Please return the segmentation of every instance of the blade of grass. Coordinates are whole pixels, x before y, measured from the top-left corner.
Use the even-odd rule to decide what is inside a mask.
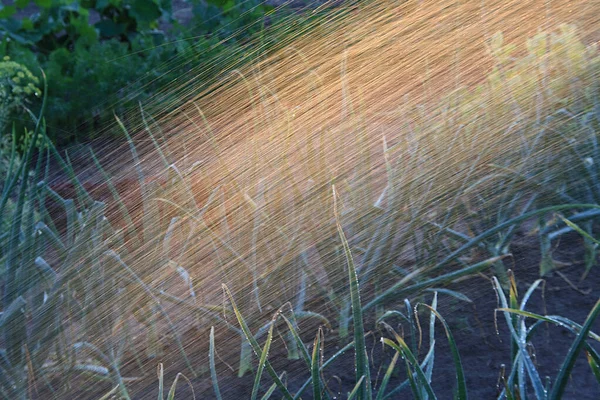
[[[397,397],[397,393],[404,389],[404,388],[410,384],[409,379],[406,379],[405,381],[398,385],[396,387],[383,397],[383,399],[394,399]],[[422,369],[426,368],[432,361],[434,354],[434,348],[430,346],[430,350],[423,360],[420,365]]]
[[[83,206],[88,207],[94,203],[94,200],[83,186],[73,170],[60,154],[53,143],[49,139],[47,143],[54,158],[58,163],[61,169],[66,173],[69,180],[75,189],[76,190],[77,198],[81,201]]]
[[[182,356],[189,370],[197,377],[197,374],[192,366],[190,361],[185,351],[179,334],[176,329],[174,324],[162,305],[158,299],[143,281],[121,258],[117,253],[112,250],[104,251],[104,256],[117,262],[124,272],[125,271],[145,294],[150,298],[167,322],[175,338],[178,349]]]
[[[400,353],[396,352],[395,353],[389,365],[383,378],[379,388],[376,396],[376,400],[383,400],[386,389],[392,374],[394,370],[399,357]]]
[[[92,149],[90,149],[91,156],[94,163],[101,174],[104,182],[108,187],[114,200],[116,201],[120,211],[126,221],[127,225],[131,228],[135,227],[131,216],[120,195],[113,184],[112,180],[99,161],[96,156]],[[140,239],[137,235],[140,233],[136,232],[136,238]]]
[[[580,331],[581,333],[582,326],[570,320],[560,316],[549,315],[545,315],[545,316],[531,312],[517,309],[505,308],[500,308],[496,311],[504,312],[538,320],[544,322],[551,323],[564,328],[572,332],[577,335]],[[588,337],[597,341],[600,342],[600,336],[591,331],[588,333]]]
[[[581,228],[578,225],[567,219],[562,216],[558,217],[569,227],[574,230],[581,235],[592,242],[597,245],[600,245],[600,240],[597,239],[593,237],[587,232]]]
[[[460,292],[448,289],[442,288],[428,288],[424,291],[430,292],[446,294],[459,300],[469,303],[473,303],[473,301],[467,296]]]
[[[419,380],[422,386],[427,393],[431,399],[437,399],[430,384],[429,383],[426,376],[418,362],[418,361],[408,346],[402,338],[396,335],[396,343],[390,339],[386,338],[381,338],[382,342],[403,355],[407,363],[409,363],[410,367],[414,369]],[[406,372],[411,375],[413,375],[408,371]]]
[[[19,187],[15,209],[10,227],[10,237],[5,260],[5,271],[3,299],[3,310],[8,309],[16,299],[20,298],[24,288],[24,282],[19,281],[17,273],[21,266],[19,250],[20,238],[22,230],[24,210],[27,190],[29,185],[29,179],[28,175],[30,162],[38,135],[38,125],[35,130],[25,156],[21,170],[21,182]],[[8,358],[11,364],[16,367],[22,363],[22,346],[26,337],[25,317],[24,312],[14,314],[14,317],[3,331],[3,338]],[[29,249],[31,238],[27,236],[25,246]]]
[[[158,154],[162,162],[165,169],[168,168],[169,164],[160,145],[158,143],[146,119],[146,113],[143,108],[141,102],[139,103],[140,113],[144,127],[151,139],[154,147]]]
[[[425,371],[428,381],[431,382],[432,378],[435,356],[435,342],[436,344],[435,335],[435,328],[436,314],[432,312],[430,316],[429,333],[430,350],[428,351],[432,353],[431,363],[430,361],[426,366]],[[435,292],[431,303],[431,307],[433,310],[437,310],[438,296],[437,292]]]
[[[467,398],[466,380],[459,352],[454,338],[446,321],[445,320],[434,307],[424,304],[422,305],[426,307],[439,319],[443,326],[449,343],[456,371],[456,378],[457,384],[455,396],[455,400],[466,400]]]
[[[158,400],[164,400],[164,368],[162,363],[158,363],[160,364],[157,367],[157,371],[159,382],[159,387]]]
[[[566,387],[577,357],[585,344],[585,340],[592,327],[592,325],[600,312],[600,300],[598,300],[590,312],[577,337],[573,343],[561,367],[554,386],[548,398],[550,400],[557,400],[561,399]]]
[[[428,269],[428,273],[433,273],[439,270],[457,258],[466,251],[475,246],[479,245],[481,241],[488,238],[505,229],[537,216],[552,212],[571,209],[577,209],[581,208],[588,209],[600,209],[600,205],[594,204],[563,204],[541,208],[521,215],[506,221],[488,230],[473,238],[469,241],[447,256],[441,261],[432,267]],[[396,283],[367,304],[364,308],[365,310],[373,307],[388,299],[393,296],[399,296],[398,291],[405,283]]]
[[[297,346],[301,351],[300,353],[307,366],[310,368],[311,366],[311,358],[305,345],[302,341],[296,328],[295,321],[289,319],[282,314],[282,317],[288,326],[288,328],[293,337],[295,341]]]
[[[547,399],[547,392],[544,386],[528,351],[526,340],[527,340],[527,332],[523,319],[515,322],[513,314],[505,311],[504,314],[507,325],[511,334],[511,338],[517,351],[515,352],[513,362],[513,369],[509,378],[508,383],[509,387],[511,386],[516,372],[518,381],[517,382],[520,392],[525,393],[526,388],[525,372],[528,375],[536,395],[540,399]],[[503,290],[497,278],[493,276],[493,281],[494,287],[498,295],[498,298],[504,309],[509,308],[507,300]],[[512,276],[511,279],[511,292],[515,292],[516,285]],[[516,294],[513,294],[514,299],[510,302],[518,306],[516,299]]]
[[[361,376],[351,392],[350,392],[348,396],[348,400],[351,400],[359,397],[357,397],[361,391],[361,387],[363,386],[363,381],[365,380],[365,376]]]
[[[114,394],[119,390],[119,386],[117,385],[112,389],[100,398],[99,400],[107,400],[112,399]],[[158,400],[163,400],[161,399],[160,399]]]
[[[326,361],[323,364],[320,369],[322,373],[325,369],[327,367],[347,351],[354,347],[354,341],[345,346],[333,355]],[[298,400],[304,391],[309,386],[312,381],[312,376],[305,381],[305,382],[298,391],[294,397],[294,400]]]
[[[509,307],[512,309],[519,309],[518,298],[518,294],[516,282],[514,275],[511,271],[508,275],[509,275]],[[511,360],[515,361],[519,348],[519,338],[513,335],[511,338]],[[514,331],[517,332],[519,328],[519,320],[516,314],[510,314],[511,323]]]
[[[219,387],[216,369],[215,360],[215,347],[214,330],[214,326],[211,326],[210,334],[209,339],[209,362],[211,378],[213,388],[217,400],[222,400],[222,398]]]
[[[320,360],[322,351],[321,346],[321,339],[323,335],[322,327],[319,327],[317,334],[314,341],[313,346],[311,368],[311,373],[313,389],[313,396],[314,400],[321,400],[321,393],[320,370]]]
[[[277,387],[278,386],[274,383],[273,383],[261,398],[261,400],[269,400],[272,395]]]
[[[358,396],[358,400],[365,400],[372,398],[370,378],[370,371],[366,345],[364,337],[365,333],[364,330],[362,310],[358,279],[354,262],[349,245],[341,225],[339,211],[337,207],[337,194],[334,186],[332,186],[334,209],[337,229],[339,234],[346,257],[352,309],[354,330],[355,354],[355,367],[357,380],[364,379],[365,383],[361,392]]]
[[[413,394],[414,400],[423,400],[423,397],[415,380],[411,365],[405,358],[405,366],[407,374],[409,385]]]
[[[257,371],[253,387],[251,396],[251,400],[256,400],[260,386],[260,382],[265,365],[268,355],[272,341],[275,322],[278,316],[279,312],[277,312],[274,316],[271,322],[268,332],[267,338],[261,354]]]
[[[195,396],[193,386],[189,379],[183,374],[182,373],[178,373],[175,378],[172,384],[167,397],[167,400],[174,400],[175,398],[175,394],[178,381],[180,377],[181,377],[186,380],[191,390],[192,394],[192,399],[195,399]]]
[[[593,353],[589,351],[586,350],[586,357],[592,371],[598,383],[600,384],[600,368],[599,366],[600,362],[600,358],[597,353]]]
[[[496,256],[456,271],[409,286],[401,288],[402,285],[395,284],[379,296],[372,300],[363,307],[363,310],[367,310],[372,308],[391,297],[401,297],[413,292],[416,292],[424,288],[431,287],[435,285],[452,281],[461,277],[471,275],[484,270],[490,267],[496,262],[501,260],[508,255]],[[400,281],[404,284],[406,282]]]
[[[262,354],[262,352],[258,343],[254,337],[239,310],[231,293],[224,283],[222,287],[232,305],[236,317],[240,326],[256,355],[260,358]],[[279,388],[282,392],[284,397],[287,399],[293,399],[293,397],[278,376],[268,360],[265,360],[265,366],[268,372]]]

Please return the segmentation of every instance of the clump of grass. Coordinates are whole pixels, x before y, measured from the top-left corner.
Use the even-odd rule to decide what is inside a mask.
[[[527,291],[519,303],[514,277],[511,276],[511,284],[508,300],[498,281],[494,277],[494,287],[498,295],[500,310],[504,316],[510,332],[511,338],[512,356],[511,371],[508,376],[502,375],[503,390],[499,398],[512,399],[523,398],[531,389],[537,399],[562,399],[577,357],[585,347],[591,369],[598,380],[596,373],[599,358],[596,350],[587,342],[591,339],[599,341],[599,337],[590,331],[600,312],[600,301],[596,302],[582,326],[562,316],[544,316],[529,312],[525,310],[528,301],[542,280],[535,281]],[[544,322],[566,328],[574,334],[575,338],[563,362],[558,369],[558,374],[553,382],[543,383],[538,371],[530,356],[528,345],[539,328]],[[525,322],[528,317],[536,322],[528,327]]]
[[[330,70],[319,74],[321,66],[310,69],[312,80],[304,86],[316,103],[286,111],[282,104],[295,98],[281,82],[267,81],[293,62],[286,58],[272,56],[262,69],[232,72],[233,82],[217,87],[206,96],[231,100],[231,109],[246,110],[239,116],[222,113],[220,100],[215,108],[204,98],[181,109],[181,121],[167,120],[176,127],[162,150],[188,166],[199,160],[199,153],[208,158],[182,179],[173,182],[173,191],[193,195],[183,201],[187,215],[199,211],[191,199],[215,186],[217,193],[202,210],[210,238],[191,243],[181,262],[192,265],[197,255],[210,253],[219,268],[196,272],[198,281],[225,280],[233,291],[245,292],[250,283],[253,302],[243,302],[250,312],[261,312],[267,303],[277,307],[287,301],[307,298],[307,285],[337,309],[341,336],[347,335],[351,312],[345,290],[344,250],[331,215],[324,211],[332,207],[326,188],[334,182],[345,201],[340,207],[340,220],[349,233],[349,244],[357,253],[358,281],[369,286],[367,306],[376,308],[401,286],[416,287],[457,265],[456,273],[469,265],[485,269],[482,258],[490,259],[500,280],[509,287],[503,260],[510,252],[511,243],[522,222],[538,216],[544,225],[555,205],[584,213],[597,202],[593,194],[595,171],[585,150],[559,147],[566,140],[595,142],[594,80],[598,75],[598,55],[593,46],[584,46],[572,25],[560,25],[557,29],[530,37],[520,48],[499,32],[480,44],[490,64],[487,79],[466,87],[461,82],[440,100],[407,99],[388,122],[403,132],[372,132],[383,123],[374,116],[380,104],[350,91],[361,81],[363,70],[352,71],[364,55],[359,45],[325,59],[327,64],[342,68],[335,80]],[[284,51],[301,58],[309,68],[314,61],[307,55],[315,44],[301,39],[302,50]],[[330,93],[341,91],[340,107],[343,121],[331,114]],[[396,25],[378,20],[372,25],[396,35]],[[420,22],[427,10],[400,9]],[[350,143],[347,158],[335,150],[342,139]],[[336,35],[323,26],[323,41],[335,40]],[[588,270],[595,259],[593,245],[588,244]],[[283,74],[281,79],[295,88],[300,84]],[[553,269],[551,263],[543,262],[542,275]],[[571,85],[564,76],[576,77],[581,84]],[[242,137],[238,134],[245,126],[254,134]],[[580,111],[586,115],[579,127],[575,122]],[[409,269],[397,265],[401,258],[408,259]],[[586,182],[572,180],[572,176],[586,176]],[[247,104],[238,96],[241,91],[249,98]],[[237,279],[250,272],[253,280]],[[382,78],[381,85],[394,85]],[[213,297],[219,289],[213,284]],[[151,153],[146,147],[139,154]]]
[[[285,398],[299,398],[310,384],[315,399],[330,398],[332,395],[321,377],[326,367],[346,351],[353,348],[355,359],[355,384],[347,398],[372,399],[374,395],[378,399],[388,398],[410,384],[413,394],[419,398],[426,396],[436,397],[431,386],[432,371],[435,347],[435,324],[436,318],[442,322],[452,351],[457,371],[457,399],[466,399],[466,389],[463,370],[457,348],[448,325],[437,311],[437,292],[434,296],[432,304],[426,308],[431,311],[430,328],[430,349],[424,360],[419,362],[416,355],[418,349],[409,347],[404,340],[383,320],[390,315],[400,315],[408,321],[412,332],[417,330],[417,320],[410,317],[412,310],[409,302],[407,307],[409,319],[399,312],[388,312],[380,322],[393,333],[394,339],[381,338],[383,343],[395,350],[392,360],[388,365],[383,379],[377,391],[373,392],[371,377],[371,367],[365,337],[369,334],[364,330],[359,284],[353,257],[343,229],[339,221],[336,198],[337,194],[334,189],[334,204],[339,236],[344,245],[348,274],[349,293],[353,314],[353,341],[326,361],[322,360],[324,337],[323,329],[319,328],[313,342],[312,355],[301,338],[299,331],[293,322],[294,318],[293,309],[289,303],[286,307],[289,311],[289,317],[284,316],[283,309],[278,310],[270,323],[264,346],[261,350],[256,337],[250,330],[227,286],[223,286],[239,324],[259,359],[252,392],[252,398],[256,398],[259,390],[263,368],[267,369],[276,386],[283,394]],[[268,354],[273,338],[273,327],[280,317],[284,319],[298,347],[309,370],[309,379],[292,395],[291,389],[282,382],[267,359]],[[400,356],[406,361],[407,380],[386,395],[387,386]],[[210,343],[210,364],[214,390],[217,397],[221,397],[214,365],[214,329],[211,329]],[[271,387],[265,395],[273,393]]]
[[[39,390],[61,397],[68,386],[55,387],[50,382],[57,377],[64,383],[83,373],[99,382],[110,380],[122,398],[130,398],[120,369],[125,357],[132,357],[130,348],[133,332],[141,330],[149,336],[151,329],[148,323],[134,324],[138,308],[143,307],[152,310],[151,321],[165,324],[177,343],[183,359],[188,360],[173,322],[158,298],[160,290],[148,284],[115,250],[119,248],[118,234],[106,218],[106,204],[94,200],[78,179],[68,160],[63,159],[46,135],[42,116],[35,119],[36,127],[21,162],[17,163],[17,152],[12,152],[11,165],[5,178],[0,207],[0,215],[10,215],[8,232],[2,238],[2,267],[3,300],[0,328],[3,346],[0,367],[0,392],[4,398],[30,398]],[[50,187],[48,180],[51,157],[56,160],[76,189],[77,199],[64,199]],[[66,219],[64,233],[57,228],[57,214],[51,214],[47,207],[48,201],[58,204]],[[4,213],[11,201],[15,204],[11,213]],[[156,241],[157,237],[146,235],[147,241]],[[188,361],[191,372],[195,373]]]
[[[521,54],[499,33],[488,42],[492,69],[488,80],[472,90],[458,86],[441,101],[434,101],[432,79],[417,97],[395,110],[403,95],[416,92],[395,83],[399,70],[365,62],[374,59],[369,48],[397,49],[399,44],[413,50],[436,42],[438,33],[448,30],[440,46],[471,32],[446,22],[421,39],[388,17],[383,6],[369,3],[354,14],[352,8],[340,8],[330,24],[312,24],[317,43],[303,38],[248,70],[232,72],[232,82],[215,87],[167,121],[154,121],[141,109],[141,126],[129,126],[126,120],[115,118],[119,131],[126,137],[136,179],[129,191],[140,195],[134,199],[119,192],[106,167],[107,160],[92,154],[93,164],[107,185],[119,212],[113,216],[78,179],[69,161],[47,139],[40,116],[22,164],[10,168],[3,191],[0,212],[14,196],[16,205],[2,248],[5,263],[1,327],[5,349],[0,361],[2,394],[12,398],[27,398],[39,382],[48,392],[63,394],[50,381],[58,375],[65,382],[83,371],[98,381],[108,380],[120,397],[130,397],[122,370],[125,362],[137,362],[143,374],[149,360],[161,361],[161,345],[172,340],[193,377],[197,374],[181,339],[182,328],[222,325],[241,338],[239,375],[255,372],[251,397],[279,395],[293,399],[312,389],[315,398],[332,396],[325,375],[334,361],[353,348],[355,376],[347,397],[388,399],[408,387],[416,398],[435,398],[432,382],[436,320],[443,325],[456,369],[456,396],[467,397],[461,360],[448,325],[437,310],[437,294],[426,310],[430,315],[430,346],[424,358],[416,345],[390,329],[384,343],[393,353],[380,386],[375,386],[367,348],[365,320],[376,319],[386,328],[385,319],[399,315],[413,332],[419,328],[408,300],[406,313],[385,310],[400,299],[494,268],[499,280],[495,285],[513,337],[513,370],[507,379],[506,397],[524,394],[529,383],[539,397],[547,393],[523,349],[525,301],[519,309],[514,285],[502,263],[521,224],[537,218],[545,258],[541,273],[551,271],[548,242],[572,229],[584,235],[589,253],[588,272],[595,260],[594,221],[598,215],[596,167],[598,50],[583,45],[570,25],[530,38]],[[298,388],[287,387],[286,375],[275,370],[269,359],[277,328],[285,323],[289,356],[307,364],[307,380]],[[343,349],[324,360],[325,330],[320,328],[307,347],[298,328],[299,319],[313,319],[335,328]],[[75,189],[75,198],[62,198],[48,182],[51,157],[58,163]],[[439,11],[428,4],[421,9],[407,3],[391,10],[406,16],[408,25],[426,22]],[[586,345],[579,335],[550,396],[560,396],[576,354]],[[210,329],[208,365],[216,397],[221,397],[215,362],[215,331]],[[47,201],[57,203],[66,220],[64,233],[56,227],[60,219],[47,210]],[[328,303],[328,316],[306,311],[314,298]],[[393,373],[403,367],[407,380],[388,391]],[[330,43],[336,44],[328,56],[306,57]],[[593,372],[600,370],[596,353],[586,347]],[[555,212],[573,213],[556,225],[548,216]],[[480,53],[470,46],[458,68]],[[136,352],[134,336],[146,339],[145,352]],[[308,72],[299,78],[278,72],[296,71],[299,64]],[[347,26],[358,41],[341,37],[340,26]],[[214,305],[223,291],[232,307]],[[595,308],[585,325],[578,332],[588,329],[597,313]],[[386,123],[401,131],[375,131]],[[265,325],[260,315],[278,310]],[[261,385],[264,379],[273,381],[266,391]],[[380,88],[367,78],[378,75]],[[446,68],[442,62],[428,72]],[[489,21],[495,27],[502,14]],[[582,85],[570,85],[575,76]],[[287,110],[283,103],[299,105]],[[130,134],[139,129],[145,137]]]

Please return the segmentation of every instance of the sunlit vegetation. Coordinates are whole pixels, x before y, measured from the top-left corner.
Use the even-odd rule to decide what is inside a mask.
[[[107,149],[85,148],[88,161],[83,172],[74,166],[69,151],[51,140],[45,117],[52,111],[52,76],[39,81],[16,58],[0,65],[0,74],[9,67],[17,72],[0,75],[0,94],[10,90],[25,76],[30,93],[14,93],[21,103],[0,110],[14,119],[30,118],[31,124],[8,124],[13,135],[3,141],[1,223],[0,397],[10,399],[49,398],[175,398],[205,397],[227,398],[239,378],[238,398],[318,399],[468,398],[469,387],[450,301],[470,303],[465,278],[487,277],[486,297],[497,299],[498,333],[511,347],[498,371],[497,399],[559,399],[564,397],[573,373],[588,374],[600,384],[597,324],[600,302],[592,301],[586,320],[529,311],[530,300],[541,293],[541,278],[520,293],[515,275],[521,268],[513,248],[527,238],[536,238],[536,272],[542,279],[560,271],[554,250],[561,239],[576,237],[583,264],[579,272],[583,283],[597,269],[600,207],[600,54],[597,47],[599,7],[592,2],[500,1],[469,2],[439,1],[374,2],[315,6],[309,13],[283,16],[243,44],[208,60],[219,74],[194,76],[200,64],[156,91],[156,99],[114,112],[99,134],[126,138],[121,142],[104,139]],[[571,346],[550,377],[536,359],[535,339],[557,326],[569,333]],[[449,361],[454,394],[435,389],[438,359]],[[580,357],[586,357],[586,369],[574,365]],[[39,110],[31,105],[40,96]]]

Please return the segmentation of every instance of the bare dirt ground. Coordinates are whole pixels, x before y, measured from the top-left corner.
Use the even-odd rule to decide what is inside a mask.
[[[499,306],[490,281],[490,274],[482,274],[452,285],[448,288],[460,291],[474,302],[469,304],[440,294],[439,312],[447,319],[458,346],[466,376],[469,396],[475,399],[494,399],[498,394],[499,377],[504,365],[510,371],[510,342],[504,318],[500,313],[495,320],[494,310]],[[560,315],[582,324],[600,295],[600,275],[595,268],[583,282],[578,281],[583,272],[581,239],[574,234],[565,238],[554,252],[555,259],[565,264],[558,272],[550,274],[529,301],[528,311],[549,315]],[[217,367],[222,394],[224,399],[245,398],[251,393],[254,378],[252,372],[238,379],[235,369],[239,360],[239,337],[221,333],[216,339]],[[573,334],[564,329],[545,325],[534,338],[531,353],[543,379],[547,376],[554,380],[574,338]],[[208,370],[208,330],[190,330],[185,337],[184,344],[189,352],[192,363],[196,369],[203,370],[202,376],[191,380],[195,399],[211,399],[215,398]],[[522,237],[515,241],[513,247],[513,259],[506,264],[514,270],[521,296],[538,277],[539,249],[535,240],[529,237]],[[455,385],[455,368],[441,327],[438,323],[433,386],[439,398],[451,398]],[[596,400],[600,395],[600,388],[586,362],[584,355],[580,355],[563,399]],[[301,360],[288,360],[282,338],[277,336],[272,346],[269,358],[277,372],[288,371],[287,380],[291,390],[297,390],[310,375]],[[342,398],[352,389],[354,378],[354,352],[349,351],[332,364],[326,376],[332,395]],[[381,332],[368,319],[364,328],[373,330],[368,339],[373,370],[372,377],[375,388],[393,354],[382,347],[378,340]],[[174,346],[168,348],[165,357],[143,361],[149,364],[165,363],[166,381],[169,386],[178,372],[188,373]],[[156,399],[158,387],[156,376],[148,376],[144,379],[130,384],[133,399]],[[111,389],[110,384],[89,386],[87,390],[76,384],[70,398],[95,398]],[[340,349],[335,334],[326,330],[325,359]],[[306,343],[312,342],[317,325],[303,325],[301,333]],[[400,366],[388,386],[390,390],[403,381],[407,375]],[[180,383],[176,398],[192,399],[192,392],[187,384]],[[141,376],[133,363],[123,371],[128,376]],[[431,302],[431,294],[413,299],[413,305],[420,301]],[[410,395],[407,389],[392,398],[404,398]],[[266,377],[263,381],[263,391],[273,383]],[[315,303],[312,311],[325,311]],[[597,333],[600,329],[600,321],[593,328]],[[401,310],[402,304],[399,298],[396,307]],[[391,309],[395,306],[391,304],[385,309]],[[309,392],[304,398],[312,398]]]

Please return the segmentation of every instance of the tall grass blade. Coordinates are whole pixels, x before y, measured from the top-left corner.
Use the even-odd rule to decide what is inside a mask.
[[[347,351],[354,347],[354,342],[351,342],[342,348],[333,355],[327,360],[323,364],[320,369],[322,372],[326,368]],[[298,391],[294,397],[294,400],[298,400],[302,394],[308,387],[312,381],[312,376],[305,381],[305,382]]]
[[[552,212],[573,209],[600,209],[600,205],[594,204],[563,204],[561,205],[551,206],[542,208],[523,214],[499,224],[475,237],[454,251],[434,266],[428,269],[428,273],[433,273],[441,269],[456,259],[462,254],[473,247],[477,246],[484,240],[506,229],[519,224],[529,219]],[[387,300],[392,297],[399,296],[407,290],[398,291],[406,284],[402,283],[396,283],[364,306],[365,310],[373,307]],[[468,273],[466,269],[457,272],[464,271],[465,275],[478,272],[477,267],[474,265]],[[483,270],[487,267],[478,262],[477,266]],[[496,257],[489,259],[497,261]]]
[[[368,310],[385,301],[392,297],[401,297],[416,292],[425,288],[429,288],[436,285],[450,282],[459,278],[470,275],[475,274],[488,268],[498,261],[502,260],[506,255],[493,257],[456,271],[433,278],[408,286],[406,286],[406,281],[402,280],[366,304],[363,308],[363,310]]]
[[[159,300],[145,283],[141,279],[121,258],[117,253],[112,250],[104,251],[104,256],[115,261],[122,269],[127,272],[133,283],[135,283],[152,301],[156,306],[156,307],[167,322],[175,338],[178,349],[184,360],[188,368],[195,377],[197,374],[192,366],[190,361],[184,349],[180,336],[171,319]]]
[[[273,318],[270,325],[268,332],[267,338],[260,357],[258,368],[256,374],[251,396],[251,400],[255,400],[257,398],[260,387],[260,383],[270,348],[272,342],[274,326],[279,312],[277,312]]]
[[[116,386],[104,395],[103,396],[98,399],[100,400],[108,400],[113,399],[115,394],[116,394],[119,389],[119,387],[118,385]],[[161,400],[163,399],[158,399]]]
[[[577,357],[584,345],[588,334],[591,331],[592,325],[600,312],[600,300],[598,300],[586,319],[586,320],[571,347],[561,367],[554,386],[548,398],[550,400],[558,400],[562,398]]]
[[[262,356],[262,352],[258,343],[254,337],[240,312],[230,291],[224,283],[222,287],[232,305],[236,317],[241,328],[255,353],[259,358]],[[293,397],[287,388],[280,379],[271,365],[268,360],[265,360],[265,366],[270,376],[275,382],[285,398],[291,400]]]
[[[311,372],[313,391],[313,398],[316,400],[321,400],[321,393],[320,370],[320,360],[322,351],[321,346],[321,341],[323,334],[322,328],[319,328],[316,336],[314,342],[313,346],[311,368]]]
[[[333,195],[334,211],[338,233],[341,240],[347,263],[350,294],[352,308],[355,349],[355,360],[356,380],[364,379],[365,382],[362,390],[358,395],[358,400],[366,400],[372,398],[370,378],[370,371],[365,340],[365,334],[363,322],[362,308],[360,300],[360,296],[359,285],[354,262],[349,245],[341,225],[340,217],[337,202],[337,194],[334,186],[332,187]]]
[[[83,206],[87,207],[91,206],[94,202],[93,198],[90,195],[77,177],[73,169],[62,157],[58,151],[53,143],[49,140],[45,141],[49,147],[51,153],[54,158],[58,163],[61,169],[66,173],[67,177],[76,190],[77,198],[81,204]]]
[[[426,365],[425,370],[426,375],[429,383],[432,379],[435,356],[435,346],[436,342],[435,335],[435,328],[436,314],[432,312],[430,316],[429,333],[429,338],[430,348],[429,352],[432,354],[431,361]],[[435,292],[432,300],[431,307],[433,310],[437,310],[438,300],[438,296],[437,292]]]
[[[312,363],[311,361],[311,357],[305,344],[301,339],[297,329],[297,325],[294,318],[292,313],[292,318],[288,319],[284,314],[282,317],[288,326],[289,332],[293,337],[297,346],[300,350],[300,354],[307,366],[307,367],[311,368]]]
[[[253,349],[245,334],[242,329],[240,333],[241,337],[240,354],[240,363],[238,369],[238,377],[243,377],[247,372],[252,370],[252,355]]]
[[[597,353],[590,351],[586,350],[586,357],[592,371],[598,383],[600,384],[600,358]]]
[[[449,326],[445,320],[434,307],[424,304],[424,306],[428,308],[439,319],[443,326],[449,343],[456,371],[456,379],[457,383],[455,397],[456,400],[465,400],[469,397],[467,395],[466,380],[459,352],[457,346],[456,342],[450,330]]]
[[[19,248],[23,222],[23,217],[27,191],[29,184],[29,165],[38,136],[38,125],[32,137],[26,153],[20,173],[21,184],[18,191],[16,205],[10,228],[8,249],[6,250],[5,267],[5,271],[3,299],[3,310],[7,310],[13,303],[24,291],[24,287],[25,282],[19,281],[17,273],[22,265],[19,259]],[[26,335],[26,324],[24,312],[20,313],[15,313],[10,323],[3,330],[3,337],[7,355],[10,362],[15,368],[23,362],[22,349]],[[27,249],[32,243],[25,243]],[[25,239],[29,242],[30,238]]]
[[[410,363],[405,358],[405,368],[406,368],[409,385],[411,389],[413,396],[414,400],[424,400],[421,391],[420,391],[414,376],[414,372],[413,371]]]
[[[175,378],[172,384],[167,397],[167,400],[174,400],[175,398],[175,394],[178,381],[180,377],[181,377],[186,380],[189,386],[192,393],[192,399],[195,400],[195,396],[192,383],[190,381],[186,376],[181,373],[178,373]]]
[[[169,164],[161,147],[157,141],[154,134],[152,132],[146,118],[146,113],[143,108],[140,101],[139,107],[140,109],[140,113],[144,127],[151,139],[154,147],[158,154],[162,162],[165,169],[168,168]]]
[[[528,376],[536,395],[540,399],[547,399],[547,392],[544,386],[528,351],[526,340],[527,340],[527,332],[523,319],[514,322],[514,315],[510,312],[505,311],[504,316],[511,335],[511,339],[514,343],[517,350],[514,356],[513,363],[513,367],[507,383],[510,388],[513,384],[515,373],[517,377],[517,385],[520,393],[526,393],[526,376]],[[504,309],[508,309],[508,302],[500,283],[497,278],[493,277],[493,283],[500,302]],[[517,304],[516,297],[516,284],[511,281],[511,291],[514,298],[510,303]]]
[[[357,383],[356,384],[353,389],[349,394],[347,399],[350,400],[355,399],[353,398],[358,398],[358,396],[362,390],[361,389],[363,385],[365,378],[365,376],[361,376]]]
[[[215,363],[215,347],[214,330],[214,326],[211,326],[210,334],[209,339],[209,362],[211,378],[213,389],[217,400],[223,400],[220,392]]]
[[[473,303],[473,301],[467,296],[460,292],[453,290],[442,288],[428,288],[424,291],[431,292],[445,294],[446,294],[459,300],[469,303]]]
[[[400,353],[396,352],[395,353],[389,365],[383,378],[379,388],[376,396],[376,400],[383,400],[386,389],[392,374],[394,370],[399,357]]]
[[[514,274],[510,273],[509,276],[509,307],[512,309],[519,309],[518,298],[518,294],[516,282]],[[515,336],[511,336],[511,360],[514,361],[516,357],[519,350],[519,338]],[[513,329],[516,332],[519,328],[519,320],[516,314],[510,314],[511,321]]]
[[[93,161],[97,168],[100,172],[103,178],[103,182],[108,186],[110,192],[117,204],[121,213],[125,219],[128,226],[130,227],[134,227],[133,219],[132,218],[120,195],[116,189],[110,177],[103,167],[93,151],[90,149],[91,156]]]
[[[159,385],[158,400],[164,400],[164,367],[162,363],[159,363],[158,367],[157,368],[157,372],[159,381]]]
[[[277,386],[275,383],[273,383],[261,398],[261,400],[266,400],[270,399],[275,390],[276,390]]]
[[[390,339],[386,338],[382,338],[382,342],[398,352],[402,354],[408,364],[408,368],[409,380],[413,374],[409,370],[413,368],[415,372],[420,384],[427,394],[432,399],[437,399],[433,390],[424,372],[415,356],[403,339],[400,336],[396,335],[396,343]]]

